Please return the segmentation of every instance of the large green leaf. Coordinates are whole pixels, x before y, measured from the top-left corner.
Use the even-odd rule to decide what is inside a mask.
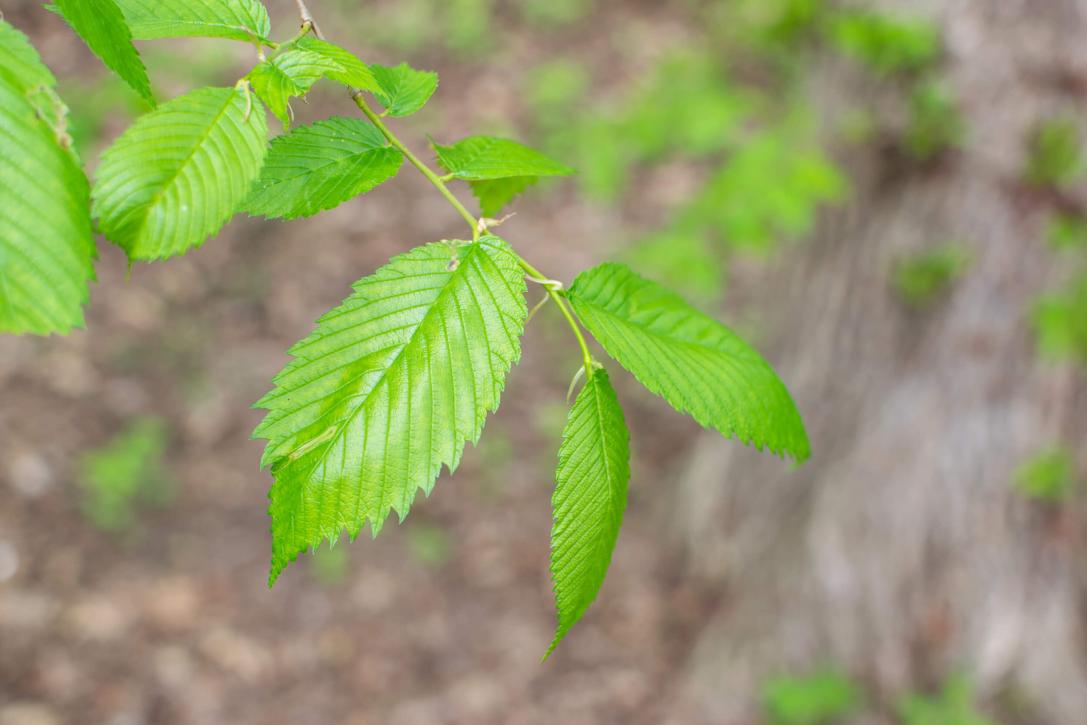
[[[35,87],[54,87],[57,83],[52,73],[42,62],[38,53],[25,35],[0,18],[0,51],[0,80],[5,81],[19,92],[24,93]]]
[[[483,216],[494,216],[515,197],[544,176],[557,176],[573,174],[573,170],[518,142],[500,138],[484,136],[473,136],[451,145],[433,144],[440,164],[455,178],[468,181],[480,202]]]
[[[82,306],[88,298],[88,283],[93,277],[94,244],[89,214],[88,185],[65,132],[66,110],[53,91],[54,79],[24,35],[0,19],[0,332],[46,334],[54,332],[64,333],[83,324]]]
[[[62,15],[93,52],[102,60],[105,65],[116,73],[150,104],[155,105],[147,72],[138,52],[132,42],[131,32],[120,9],[114,0],[55,0]]]
[[[396,175],[403,161],[401,152],[389,146],[379,131],[366,120],[336,117],[298,128],[273,140],[261,175],[244,207],[249,214],[288,219],[310,216],[329,209],[370,190]]]
[[[630,476],[629,435],[618,399],[604,369],[596,369],[588,380],[571,409],[560,449],[555,491],[552,499],[554,518],[552,541],[551,567],[558,618],[556,633],[547,654],[552,652],[574,624],[579,621],[600,590],[609,567],[627,503],[627,489]]]
[[[687,304],[682,298],[656,283],[640,277],[623,265],[607,263],[580,274],[567,294],[581,320],[609,354],[653,392],[661,396],[675,408],[692,416],[703,426],[714,428],[725,436],[802,461],[810,457],[810,446],[801,417],[786,387],[759,354],[729,329]]]
[[[215,37],[250,42],[259,42],[267,39],[271,31],[270,21],[267,10],[259,0],[116,0],[129,24],[134,38],[142,40],[177,37]]]
[[[337,64],[339,70],[327,72],[325,77],[357,89],[372,91],[378,89],[377,82],[370,68],[352,53],[336,45],[314,37],[310,35],[305,35],[296,42],[296,47],[320,55]]]
[[[368,520],[375,536],[392,510],[404,519],[419,489],[430,492],[443,464],[451,471],[457,467],[466,441],[477,442],[487,414],[497,408],[508,370],[520,355],[520,339],[527,313],[524,276],[515,256],[503,240],[487,236],[476,242],[443,242],[426,245],[396,258],[372,276],[360,280],[344,303],[321,318],[314,333],[290,349],[295,359],[275,378],[275,389],[256,404],[269,412],[253,436],[269,440],[262,463],[271,466],[275,481],[270,493],[273,543],[270,583],[301,552],[346,532],[354,538]]]
[[[385,107],[387,115],[395,117],[409,116],[422,108],[438,88],[438,74],[431,72],[416,70],[404,63],[395,67],[389,67],[371,64],[370,69],[377,83],[377,88],[374,92],[375,97]]]
[[[103,155],[93,190],[93,208],[103,234],[126,250],[131,260],[156,260],[182,254],[218,232],[243,201],[259,173],[267,148],[267,121],[261,104],[242,88],[202,88],[171,101],[137,120]]]
[[[304,95],[316,81],[328,74],[346,71],[340,64],[320,54],[298,49],[291,49],[261,63],[254,67],[247,77],[252,85],[253,89],[285,127],[289,127],[291,119],[289,112],[289,98]]]

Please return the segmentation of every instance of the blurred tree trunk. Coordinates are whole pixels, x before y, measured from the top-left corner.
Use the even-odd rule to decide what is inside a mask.
[[[706,433],[681,476],[681,495],[666,516],[691,575],[726,587],[722,606],[707,623],[685,671],[666,700],[675,723],[743,723],[758,719],[751,695],[769,675],[837,665],[864,682],[885,714],[905,692],[938,685],[949,672],[972,672],[981,698],[990,703],[1021,702],[1025,722],[1081,724],[1087,716],[1083,511],[1059,510],[1025,500],[1012,489],[1013,472],[1024,459],[1054,441],[1084,441],[1087,401],[1083,371],[1038,362],[1027,320],[1031,302],[1053,275],[1054,259],[1043,242],[1047,205],[1019,182],[1031,125],[1064,109],[1083,115],[1087,72],[1087,3],[1070,0],[961,0],[924,3],[946,31],[948,81],[961,102],[970,130],[966,148],[932,169],[920,169],[866,152],[849,164],[856,186],[849,209],[829,215],[812,241],[785,254],[777,270],[745,274],[736,291],[745,306],[769,314],[765,327],[779,335],[771,357],[798,397],[812,436],[815,458],[799,471]],[[974,265],[944,302],[928,313],[911,312],[892,294],[889,275],[896,258],[952,240],[962,241],[974,252]],[[814,102],[826,109],[894,102],[895,89],[863,87],[856,74],[839,64],[819,71]],[[926,10],[903,0],[885,5],[911,14]]]

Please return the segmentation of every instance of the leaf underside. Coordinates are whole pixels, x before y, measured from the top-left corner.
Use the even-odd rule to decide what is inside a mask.
[[[116,0],[124,15],[135,39],[142,40],[179,37],[210,37],[230,39],[246,42],[258,42],[267,39],[271,32],[271,25],[267,10],[259,0]]]
[[[259,179],[245,205],[245,210],[252,215],[289,219],[311,216],[334,207],[372,189],[396,175],[404,160],[401,152],[387,145],[386,140],[372,124],[362,119],[336,117],[298,128],[273,140]]]
[[[147,71],[132,41],[132,35],[119,7],[114,0],[56,0],[56,4],[64,18],[100,60],[120,77],[153,107],[154,101]]]
[[[623,265],[607,263],[580,274],[568,292],[579,318],[608,353],[644,385],[680,411],[689,414],[702,425],[778,455],[789,455],[800,463],[810,457],[810,446],[801,417],[786,387],[757,352],[724,325],[696,310],[674,293],[635,274]]]
[[[507,373],[520,356],[520,339],[527,314],[523,273],[509,245],[494,236],[474,242],[435,242],[394,258],[372,276],[360,280],[344,303],[321,318],[314,333],[290,349],[295,359],[275,378],[275,389],[256,404],[269,412],[253,436],[269,440],[262,463],[271,466],[275,481],[270,492],[273,542],[270,584],[299,553],[346,533],[354,539],[368,520],[375,537],[392,510],[404,519],[419,489],[430,493],[443,464],[451,471],[457,467],[466,441],[477,442],[487,414],[497,408]]]
[[[54,80],[25,36],[0,19],[0,332],[41,334],[64,333],[83,324],[82,306],[88,298],[88,283],[93,277],[94,244],[88,209],[89,187],[77,159],[68,147],[63,128],[67,110],[53,91]]]
[[[378,85],[373,94],[385,108],[387,116],[400,117],[414,114],[424,106],[437,89],[439,80],[436,73],[416,70],[403,63],[393,68],[374,64],[369,67]]]
[[[597,369],[591,376],[578,396],[570,412],[563,436],[552,503],[553,513],[551,568],[558,620],[556,632],[547,654],[551,654],[574,624],[579,621],[600,590],[610,564],[626,506],[630,470],[629,435],[618,399],[604,369]]]
[[[102,233],[136,260],[162,259],[185,253],[218,232],[244,200],[259,173],[267,148],[267,120],[260,102],[240,88],[202,88],[171,101],[137,120],[102,156],[92,193],[93,209]]]

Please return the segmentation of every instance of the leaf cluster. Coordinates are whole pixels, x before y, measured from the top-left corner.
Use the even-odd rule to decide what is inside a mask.
[[[318,320],[313,332],[290,348],[291,358],[257,406],[266,412],[253,436],[268,441],[261,464],[271,470],[272,584],[296,556],[368,528],[375,537],[393,514],[402,522],[421,491],[430,495],[442,470],[455,472],[467,443],[476,444],[504,391],[509,370],[521,359],[528,283],[540,286],[568,324],[582,357],[582,384],[563,431],[555,482],[551,569],[559,620],[549,654],[591,605],[603,583],[620,530],[630,477],[630,434],[604,362],[596,360],[587,336],[594,338],[608,358],[677,410],[728,438],[802,462],[811,455],[802,419],[788,390],[766,361],[737,334],[666,288],[620,264],[606,263],[582,272],[569,288],[539,271],[492,230],[493,217],[540,178],[568,176],[574,170],[517,141],[477,135],[447,144],[431,143],[444,177],[412,153],[384,121],[422,110],[438,88],[438,75],[409,67],[372,65],[320,37],[309,17],[290,40],[273,42],[268,14],[259,0],[60,0],[55,7],[98,57],[136,91],[149,108],[103,152],[90,185],[66,133],[66,112],[51,74],[22,34],[0,21],[0,327],[9,332],[62,333],[80,324],[95,252],[91,226],[136,262],[169,259],[201,247],[240,211],[273,219],[297,219],[336,207],[393,179],[406,164],[418,170],[469,224],[470,238],[440,240],[407,251],[356,282],[350,295]],[[134,40],[194,36],[245,42],[257,49],[256,64],[232,86],[199,87],[157,105]],[[87,461],[85,479],[106,510],[123,513],[140,480],[150,475],[165,443],[161,430],[145,425]],[[293,128],[292,102],[321,81],[341,84],[363,117],[333,117]],[[763,168],[768,153],[798,194],[826,194],[836,183],[821,165],[791,160],[756,145],[751,166]],[[728,224],[743,228],[765,224],[792,230],[806,223],[808,212],[784,194],[750,210],[732,209]],[[717,98],[690,113],[684,139],[696,148],[717,147],[710,127],[735,115],[735,99]],[[749,170],[742,162],[715,182],[716,193],[740,193]],[[481,215],[470,213],[447,184],[465,182],[479,200]],[[640,117],[655,134],[666,118],[647,106]],[[286,129],[269,143],[268,110]],[[658,134],[641,151],[651,155],[671,143]]]

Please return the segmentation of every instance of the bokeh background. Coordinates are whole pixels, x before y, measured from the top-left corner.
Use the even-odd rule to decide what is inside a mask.
[[[368,60],[438,70],[442,87],[425,112],[395,125],[414,149],[484,131],[527,140],[581,171],[575,180],[538,187],[519,201],[501,233],[540,267],[565,280],[603,259],[621,259],[725,320],[765,352],[795,393],[812,435],[815,457],[799,470],[700,429],[616,373],[634,440],[630,506],[612,569],[598,602],[548,663],[539,664],[554,627],[547,570],[551,480],[568,385],[579,359],[552,307],[533,320],[501,409],[454,477],[445,476],[402,526],[302,559],[268,591],[267,475],[250,433],[261,416],[250,408],[314,320],[395,252],[461,233],[462,221],[409,170],[382,188],[313,219],[281,224],[241,217],[201,249],[171,262],[127,268],[121,251],[102,242],[86,329],[63,339],[0,338],[0,723],[7,725],[182,723],[699,723],[795,725],[845,723],[1078,725],[1087,721],[1087,498],[1082,485],[1087,465],[1087,189],[1082,178],[1087,85],[1087,3],[1082,0],[380,0],[311,0],[326,35]],[[5,18],[30,35],[60,79],[78,147],[88,163],[143,110],[134,94],[107,74],[57,17],[30,0],[0,0]],[[168,41],[140,45],[162,99],[202,83],[231,84],[255,62],[253,48],[222,41]],[[342,91],[320,85],[294,109],[300,123],[353,110]],[[296,31],[293,2],[270,1],[277,38]]]

